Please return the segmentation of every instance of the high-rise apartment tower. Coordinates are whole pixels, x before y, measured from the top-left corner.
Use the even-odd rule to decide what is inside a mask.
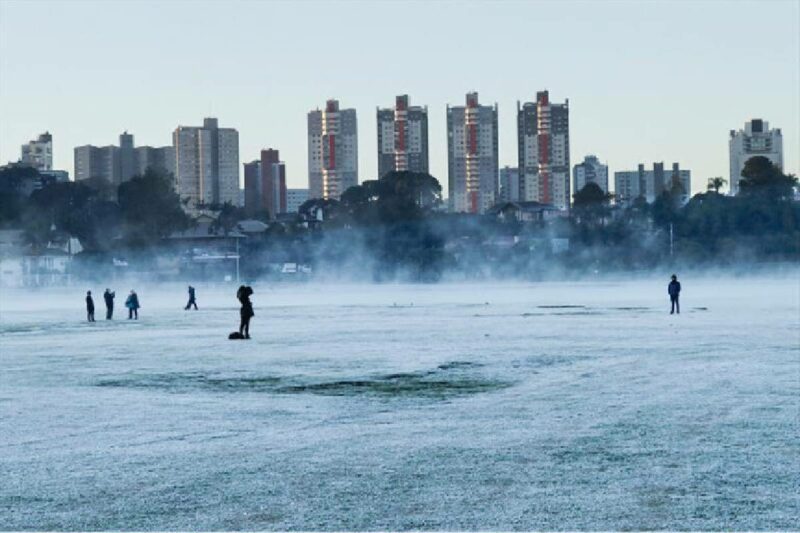
[[[176,189],[181,198],[189,198],[189,208],[196,208],[203,205],[230,203],[237,206],[239,202],[239,160],[238,131],[232,128],[219,128],[217,118],[206,118],[202,127],[179,126],[173,133],[173,141],[176,163],[175,169]]]
[[[477,92],[466,94],[466,106],[447,107],[449,210],[456,212],[483,213],[497,202],[498,185],[498,106],[483,106],[479,104]]]
[[[378,163],[378,174],[379,178],[392,171],[406,171],[429,173],[428,140],[428,120],[427,107],[409,106],[409,100],[407,95],[401,95],[396,97],[395,109],[377,109]]]
[[[324,110],[315,110],[308,113],[307,121],[308,127],[308,154],[309,194],[311,198],[326,198],[338,199],[345,190],[358,184],[358,159],[357,122],[355,109],[340,109],[338,100],[328,100]]]
[[[568,100],[561,104],[550,103],[548,90],[537,93],[535,102],[517,103],[518,136],[518,167],[520,171],[520,199],[524,201],[536,201],[565,209],[570,206],[570,169],[569,142],[569,113]]]

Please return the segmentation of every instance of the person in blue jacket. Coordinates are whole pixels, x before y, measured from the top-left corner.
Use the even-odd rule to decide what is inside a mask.
[[[126,300],[125,304],[129,311],[129,315],[128,319],[134,319],[138,320],[138,310],[140,307],[138,296],[134,290],[131,290],[129,295]]]
[[[670,297],[671,303],[671,310],[670,315],[675,313],[680,314],[679,296],[681,289],[681,284],[677,280],[677,276],[673,274],[671,277],[671,281],[668,286],[668,293]]]

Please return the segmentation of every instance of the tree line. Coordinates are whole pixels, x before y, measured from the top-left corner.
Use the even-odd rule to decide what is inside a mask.
[[[191,227],[192,220],[183,209],[185,205],[174,190],[171,176],[152,169],[115,187],[104,179],[94,178],[73,182],[49,182],[26,195],[26,185],[41,179],[36,170],[30,167],[12,166],[0,170],[0,227],[13,227],[24,230],[26,240],[36,249],[69,236],[78,238],[82,247],[89,252],[105,252],[117,248],[141,249],[157,244],[160,240],[176,231],[182,231]]]
[[[437,179],[424,173],[392,172],[379,179],[366,181],[345,191],[339,200],[313,198],[302,205],[294,221],[270,222],[267,232],[246,242],[243,255],[255,276],[263,264],[282,260],[331,266],[368,261],[374,279],[389,279],[402,270],[419,279],[433,279],[448,268],[471,272],[488,271],[524,275],[550,265],[563,269],[592,269],[599,270],[651,268],[670,262],[724,264],[742,260],[763,261],[800,259],[800,205],[795,199],[798,178],[786,174],[764,157],[753,157],[745,164],[736,197],[719,194],[725,180],[710,178],[708,191],[694,196],[684,206],[679,182],[664,190],[651,205],[640,197],[627,207],[613,206],[613,197],[591,182],[575,194],[569,216],[524,221],[495,212],[478,216],[442,212],[442,189]],[[21,228],[32,246],[43,246],[63,235],[76,236],[87,253],[102,253],[114,250],[144,250],[157,246],[163,238],[193,226],[184,202],[174,190],[172,176],[152,169],[116,187],[100,179],[47,184],[27,195],[23,184],[38,174],[33,168],[7,167],[0,171],[0,226]],[[216,229],[228,233],[246,216],[241,207],[217,205]],[[568,240],[569,248],[556,254],[548,243],[555,238]]]

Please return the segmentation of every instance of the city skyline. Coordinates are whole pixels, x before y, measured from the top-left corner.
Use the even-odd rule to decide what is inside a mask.
[[[0,6],[0,134],[0,162],[17,161],[21,145],[48,130],[53,136],[54,167],[71,171],[73,148],[88,144],[103,146],[127,129],[142,145],[165,146],[177,124],[196,124],[199,117],[214,117],[240,132],[239,161],[249,161],[269,145],[279,147],[287,166],[287,187],[299,188],[308,186],[306,113],[332,97],[359,111],[359,181],[377,178],[377,133],[373,110],[387,106],[397,94],[408,94],[414,105],[428,106],[431,173],[447,188],[446,105],[459,105],[465,92],[478,91],[483,101],[499,104],[499,167],[517,165],[516,101],[532,101],[538,91],[547,90],[559,101],[570,101],[570,158],[575,162],[592,153],[608,164],[610,172],[633,168],[641,161],[679,162],[692,171],[693,193],[704,190],[707,177],[729,175],[728,132],[757,117],[784,132],[784,170],[798,173],[798,69],[797,2],[719,4],[712,1],[680,7],[664,3],[549,3],[451,4],[406,4],[418,12],[419,42],[405,43],[395,65],[375,59],[395,55],[397,45],[377,38],[383,29],[378,22],[393,12],[392,4],[374,6],[361,2],[342,5],[269,3],[203,4],[190,14],[170,4],[120,2],[104,6],[104,18],[80,19],[94,4],[23,3],[3,2]],[[531,31],[545,37],[560,34],[561,46],[536,59],[529,69],[514,68],[520,46],[536,49],[512,31],[528,23]],[[331,55],[347,59],[347,68],[318,62],[320,39],[312,36],[330,17],[360,30],[329,43]],[[466,46],[468,54],[454,53],[450,18],[459,26],[484,21],[491,37]],[[248,30],[267,11],[285,21],[261,42]],[[227,39],[221,48],[216,41],[194,43],[199,23],[210,19]],[[266,52],[276,64],[271,77],[246,66]],[[137,20],[150,20],[158,8],[152,38],[139,38]],[[132,20],[124,29],[96,23],[123,13]],[[35,40],[25,39],[23,19],[43,24]],[[192,53],[203,60],[203,69],[186,66],[179,60]],[[130,54],[125,64],[106,63],[103,57]],[[301,24],[308,24],[309,41],[296,38]],[[758,28],[769,28],[771,39],[757,39]],[[170,41],[175,31],[183,32],[188,43]],[[165,55],[163,62],[147,62],[148,53]],[[759,76],[747,76],[745,67],[759,66]],[[107,83],[107,70],[115,72],[116,84]],[[483,63],[480,70],[466,68],[473,61]],[[320,17],[306,17],[310,5]],[[39,17],[45,9],[55,16]]]

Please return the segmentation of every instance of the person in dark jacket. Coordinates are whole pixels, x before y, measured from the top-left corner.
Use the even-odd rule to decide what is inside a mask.
[[[95,310],[94,303],[93,299],[91,295],[91,291],[87,291],[86,301],[87,315],[87,319],[90,323],[95,321],[94,314]]]
[[[237,299],[241,302],[240,317],[240,323],[239,332],[245,340],[250,338],[249,333],[249,327],[250,319],[255,315],[250,297],[253,293],[252,287],[241,285],[237,291]]]
[[[193,305],[196,311],[198,308],[196,303],[196,299],[195,288],[191,286],[188,286],[189,301],[188,302],[185,307],[185,310],[189,310]]]
[[[115,292],[109,291],[111,290],[107,288],[104,293],[104,299],[106,307],[107,312],[106,313],[106,320],[112,320],[113,315]]]
[[[138,320],[138,310],[140,307],[138,296],[133,289],[131,290],[129,295],[126,300],[125,304],[129,311],[129,315],[128,319],[134,319]]]
[[[668,293],[670,297],[671,303],[671,314],[675,313],[680,314],[679,296],[681,289],[681,284],[677,280],[677,276],[673,274],[671,278],[671,281],[668,286]]]

